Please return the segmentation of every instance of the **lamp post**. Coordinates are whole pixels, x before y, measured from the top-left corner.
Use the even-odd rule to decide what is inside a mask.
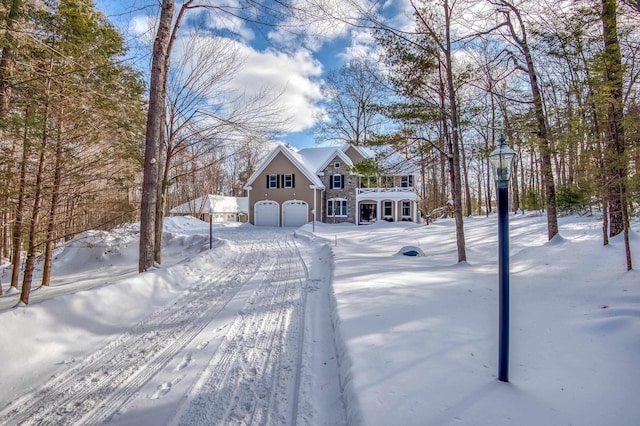
[[[498,350],[498,380],[508,383],[509,339],[509,260],[508,207],[508,184],[510,177],[512,162],[516,154],[506,143],[504,137],[501,133],[498,140],[499,144],[491,153],[489,157],[493,167],[495,180],[497,185],[498,219],[498,259],[499,271],[498,316],[499,327]]]
[[[210,208],[209,213],[209,248],[211,251],[212,247],[212,233],[213,235],[212,228],[212,220],[213,210],[214,209]]]

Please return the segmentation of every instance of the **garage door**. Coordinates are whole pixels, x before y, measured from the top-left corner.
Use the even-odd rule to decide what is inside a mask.
[[[279,226],[279,204],[274,201],[259,201],[254,206],[254,224],[257,226]]]
[[[308,223],[308,205],[305,201],[292,200],[286,201],[283,205],[283,226],[293,226],[298,227]]]

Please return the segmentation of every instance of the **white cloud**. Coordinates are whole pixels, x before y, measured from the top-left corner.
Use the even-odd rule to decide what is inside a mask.
[[[373,37],[370,31],[366,30],[358,30],[351,33],[350,45],[345,48],[339,55],[346,63],[356,59],[362,59],[377,60],[382,52],[380,46]]]
[[[249,96],[268,89],[274,95],[280,95],[275,101],[275,107],[281,111],[283,116],[290,118],[285,130],[289,132],[301,131],[312,127],[315,123],[315,116],[323,110],[316,104],[322,99],[321,84],[319,78],[322,72],[322,66],[306,49],[300,49],[290,54],[270,50],[260,52],[246,45],[242,45],[241,54],[246,58],[243,65],[236,76],[228,84],[239,91],[243,91]]]
[[[312,56],[311,52],[305,49],[299,49],[289,53],[273,50],[259,51],[247,44],[230,38],[203,36],[202,31],[189,36],[185,35],[176,42],[172,56],[173,67],[184,67],[183,75],[192,79],[191,83],[197,85],[201,81],[217,86],[207,89],[208,104],[220,109],[221,113],[240,110],[254,111],[247,114],[264,124],[273,125],[272,131],[295,132],[306,130],[314,125],[317,116],[322,114],[322,108],[318,105],[322,98],[320,77],[323,69],[321,63]],[[187,72],[194,67],[203,68],[195,75],[202,76],[195,80]],[[226,73],[226,78],[213,78],[222,72]]]
[[[152,42],[155,36],[157,24],[157,16],[153,15],[137,15],[133,16],[129,22],[129,32],[133,34],[136,37],[142,39],[143,42]]]
[[[319,50],[324,43],[329,43],[347,35],[353,27],[349,25],[360,19],[364,11],[369,10],[375,2],[368,0],[291,0],[291,6],[295,13],[283,22],[273,31],[269,33],[269,39],[278,44],[288,46],[297,46],[301,44],[313,51]]]

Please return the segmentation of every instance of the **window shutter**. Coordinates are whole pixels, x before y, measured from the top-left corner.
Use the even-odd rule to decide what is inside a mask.
[[[344,182],[345,184],[344,179],[345,181],[344,176],[345,175],[341,175],[341,189],[345,188],[344,187]]]
[[[266,187],[268,190],[269,186],[270,180],[270,175],[266,175]]]
[[[295,188],[295,174],[292,174],[292,188]]]
[[[278,174],[277,177],[277,188],[281,188],[282,175]]]
[[[330,189],[334,189],[334,178],[332,174],[330,177]]]
[[[408,178],[409,182],[409,186],[412,187],[413,187],[413,176],[411,175],[410,174]]]

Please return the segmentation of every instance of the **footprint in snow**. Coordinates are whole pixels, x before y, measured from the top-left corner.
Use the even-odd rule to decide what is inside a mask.
[[[183,369],[188,366],[192,358],[192,357],[191,353],[186,353],[188,354],[185,354],[181,362],[177,366],[175,371],[179,371]]]
[[[169,381],[164,383],[160,384],[157,389],[151,397],[151,399],[160,399],[170,391],[172,385]]]

